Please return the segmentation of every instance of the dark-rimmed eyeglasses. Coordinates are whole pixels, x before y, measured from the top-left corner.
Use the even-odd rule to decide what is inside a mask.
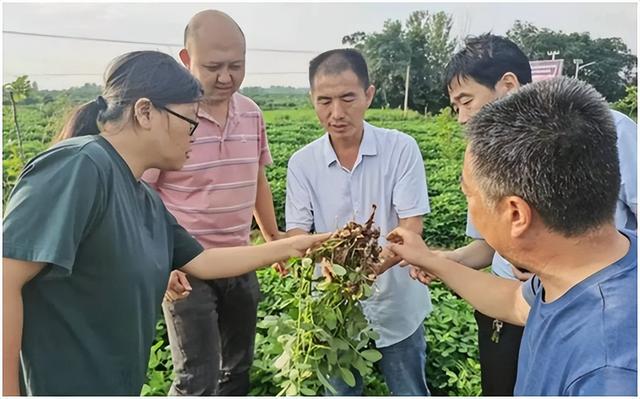
[[[162,107],[164,110],[173,115],[187,122],[192,126],[189,135],[192,136],[198,126],[199,122],[191,119],[180,114],[166,107]]]

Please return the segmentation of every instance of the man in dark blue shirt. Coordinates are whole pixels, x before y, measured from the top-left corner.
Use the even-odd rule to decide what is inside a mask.
[[[622,231],[630,243],[629,251],[622,259],[586,278],[553,302],[546,301],[545,291],[537,275],[522,286],[525,299],[531,306],[523,340],[527,345],[521,345],[515,395],[524,395],[636,395],[637,363],[637,326],[636,312],[637,306],[637,237],[634,232]],[[539,381],[547,381],[544,385]]]
[[[440,256],[428,249],[420,236],[403,229],[397,229],[389,235],[390,249],[412,265],[412,276],[424,282],[429,275],[439,278],[481,312],[491,317],[526,327],[520,349],[515,395],[604,395],[637,396],[637,238],[634,232],[616,230],[614,216],[620,184],[616,129],[606,102],[590,85],[570,78],[557,78],[528,85],[515,93],[484,107],[467,125],[468,143],[460,185],[467,199],[471,219],[488,244],[515,266],[537,275],[530,281],[521,283],[474,270]]]

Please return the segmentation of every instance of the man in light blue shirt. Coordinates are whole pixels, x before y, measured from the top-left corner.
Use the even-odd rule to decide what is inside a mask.
[[[367,220],[374,204],[378,206],[374,222],[381,228],[380,244],[384,246],[386,242],[383,237],[397,226],[402,226],[418,234],[422,234],[423,216],[430,211],[423,160],[416,140],[402,132],[375,127],[364,121],[364,115],[374,96],[375,89],[369,82],[367,67],[362,55],[354,49],[340,49],[325,52],[311,61],[309,71],[312,101],[317,115],[326,132],[323,136],[296,152],[289,161],[287,178],[286,219],[287,233],[291,235],[312,232],[328,232],[336,230],[352,220],[362,224]],[[406,269],[395,268],[377,278],[371,298],[362,303],[364,312],[372,327],[379,335],[376,345],[383,356],[379,364],[392,395],[429,396],[425,377],[426,343],[423,322],[432,309],[428,289],[410,278]],[[338,395],[362,395],[362,379],[353,369],[357,382],[356,387],[350,387],[338,378],[331,379]]]

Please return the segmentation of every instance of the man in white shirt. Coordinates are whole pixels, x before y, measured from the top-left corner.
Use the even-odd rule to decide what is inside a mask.
[[[289,161],[287,178],[286,225],[288,235],[333,231],[352,220],[362,224],[367,220],[373,204],[377,205],[375,222],[381,229],[380,245],[385,245],[384,236],[399,225],[421,235],[423,226],[423,215],[430,212],[423,159],[416,141],[405,133],[376,127],[364,122],[364,115],[374,96],[375,88],[370,84],[365,60],[358,51],[351,49],[338,49],[323,53],[310,62],[309,74],[312,102],[319,120],[326,131],[324,135],[295,153]],[[372,327],[380,335],[375,344],[384,357],[378,363],[392,395],[429,396],[425,375],[426,343],[423,322],[432,309],[427,287],[409,278],[406,268],[393,268],[379,277],[375,284],[373,296],[362,303],[364,312]],[[331,380],[339,395],[362,395],[362,379],[355,369],[356,387],[348,387],[339,377]]]

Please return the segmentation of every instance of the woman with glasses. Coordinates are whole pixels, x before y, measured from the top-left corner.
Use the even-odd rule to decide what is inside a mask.
[[[180,170],[188,157],[201,88],[191,74],[168,55],[151,51],[127,53],[115,59],[107,71],[104,93],[95,100],[80,107],[67,123],[59,137],[63,139],[27,164],[8,201],[3,227],[3,395],[17,395],[19,391],[19,370],[21,366],[26,395],[139,395],[144,380],[159,309],[171,270],[178,269],[202,279],[222,278],[238,275],[292,256],[301,256],[305,250],[327,236],[305,236],[277,241],[260,246],[204,250],[176,221],[153,190],[139,179],[146,169]]]

